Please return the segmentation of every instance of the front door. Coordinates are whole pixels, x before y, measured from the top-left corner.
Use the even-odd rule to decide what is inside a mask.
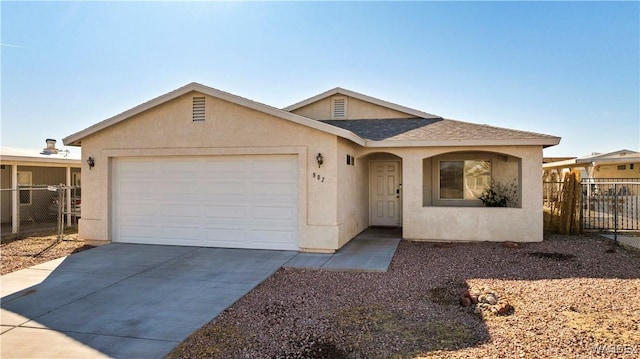
[[[401,176],[400,167],[400,161],[372,161],[370,167],[370,187],[371,191],[370,196],[371,226],[400,226],[401,220],[401,185],[400,180]]]

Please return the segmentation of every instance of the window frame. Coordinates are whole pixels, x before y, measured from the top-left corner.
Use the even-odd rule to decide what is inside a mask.
[[[481,200],[477,198],[464,198],[464,185],[466,178],[464,175],[464,167],[468,161],[485,162],[489,162],[489,182],[486,187],[489,187],[493,178],[493,162],[491,158],[481,157],[457,158],[441,158],[436,161],[434,174],[437,179],[437,184],[435,187],[434,199],[437,205],[444,206],[484,206]],[[442,198],[442,181],[441,166],[443,162],[462,162],[462,179],[463,189],[462,198]]]
[[[19,188],[25,186],[29,186],[29,187],[33,185],[33,176],[32,171],[17,171],[17,179],[18,197],[19,204],[22,206],[32,205],[32,190],[30,189],[25,191]],[[28,174],[28,183],[21,183],[21,177]],[[23,193],[28,193],[28,203],[23,202]]]

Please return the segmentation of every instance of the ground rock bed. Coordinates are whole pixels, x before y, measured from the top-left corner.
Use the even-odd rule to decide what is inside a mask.
[[[473,307],[475,313],[480,314],[489,313],[487,314],[504,316],[513,314],[515,309],[511,304],[508,299],[498,295],[498,293],[490,288],[480,288],[482,289],[473,288],[462,291],[460,301],[462,306],[467,307]]]
[[[63,257],[88,249],[94,248],[93,246],[86,244],[83,240],[79,240],[77,234],[65,234],[63,240],[59,241],[57,235],[44,234],[16,240],[6,243],[0,244],[0,275],[23,269],[58,258]]]
[[[640,253],[619,248],[611,252],[609,242],[590,236],[548,236],[544,242],[511,246],[495,243],[459,244],[444,246],[431,243],[402,241],[387,273],[349,273],[303,270],[281,270],[212,321],[193,334],[170,354],[170,358],[415,358],[523,357],[530,358],[640,357]],[[461,294],[475,294],[484,290],[497,293],[496,304],[506,300],[513,309],[504,315],[485,315],[472,306],[461,305]]]

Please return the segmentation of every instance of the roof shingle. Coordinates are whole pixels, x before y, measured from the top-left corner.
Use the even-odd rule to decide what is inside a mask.
[[[543,134],[476,124],[448,119],[433,119],[416,118],[412,119],[377,119],[355,120],[326,120],[322,122],[348,130],[369,141],[430,141],[463,140],[492,140],[549,139],[556,137]]]

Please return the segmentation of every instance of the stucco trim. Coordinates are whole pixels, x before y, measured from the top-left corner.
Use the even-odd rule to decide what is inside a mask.
[[[284,108],[282,110],[290,112],[326,98],[334,95],[339,94],[358,99],[367,102],[392,109],[401,112],[413,115],[419,118],[434,119],[440,119],[440,116],[435,115],[414,109],[393,103],[379,99],[339,87],[337,87],[307,99]]]
[[[198,92],[242,106],[312,128],[338,136],[349,140],[360,145],[364,145],[365,141],[360,137],[349,131],[301,116],[264,104],[193,82],[184,86],[139,105],[117,115],[102,121],[64,138],[63,143],[69,146],[81,146],[82,139],[95,133],[143,112],[181,96],[193,92]]]

